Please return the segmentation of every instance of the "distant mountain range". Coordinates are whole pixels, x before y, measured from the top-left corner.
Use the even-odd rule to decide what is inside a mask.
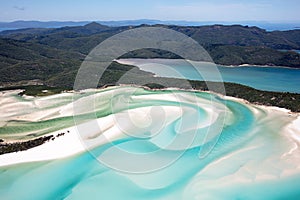
[[[135,27],[127,26],[113,27],[93,22],[82,26],[73,26],[57,28],[32,28],[4,31],[0,33],[0,86],[11,85],[26,81],[38,80],[37,83],[53,86],[72,87],[76,74],[82,61],[89,52],[100,43],[110,36]],[[205,48],[211,56],[215,63],[225,65],[238,65],[242,64],[286,66],[300,68],[300,54],[291,50],[300,50],[300,30],[280,31],[269,31],[256,27],[237,25],[227,26],[221,25],[203,26],[151,25],[156,27],[163,27],[178,31],[189,36],[195,40]],[[123,55],[124,58],[177,58],[175,54],[158,50],[148,49],[144,49]],[[101,83],[102,85],[113,83],[126,70],[130,69],[130,66],[126,66],[115,63],[109,68]],[[152,26],[150,25],[141,25],[136,27]]]
[[[136,26],[144,24],[150,25],[161,24],[169,25],[186,26],[194,26],[213,25],[217,24],[230,25],[238,24],[252,26],[256,26],[265,29],[269,31],[278,30],[288,30],[299,29],[300,25],[300,22],[288,23],[277,23],[279,22],[274,23],[258,21],[253,21],[231,22],[226,22],[218,21],[220,22],[210,21],[203,22],[191,21],[166,21],[146,19],[141,19],[137,20],[131,20],[109,21],[95,21],[103,25],[115,27],[122,26]],[[7,30],[21,29],[28,28],[58,28],[68,26],[84,26],[92,21],[80,21],[76,22],[72,21],[23,21],[19,21],[7,22],[0,22],[0,31]]]

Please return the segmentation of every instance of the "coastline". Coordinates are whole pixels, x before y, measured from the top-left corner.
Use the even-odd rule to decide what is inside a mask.
[[[132,109],[128,112],[122,112],[95,119],[87,122],[59,130],[43,135],[43,137],[54,136],[52,141],[51,139],[38,146],[26,150],[13,152],[0,155],[0,167],[23,163],[45,161],[60,159],[73,156],[86,152],[95,147],[100,146],[121,138],[126,137],[126,133],[130,131],[130,134],[140,134],[131,132],[135,130],[127,130],[127,123],[126,126],[119,123],[117,119],[126,118],[128,114],[135,124],[141,125],[146,122],[141,121],[145,113],[149,113],[154,106],[148,106],[148,107],[136,109]],[[167,118],[171,120],[180,115],[180,109],[173,106],[164,106],[163,108],[167,114]],[[9,144],[14,143],[11,141],[7,140],[3,142]],[[28,121],[30,117],[35,117],[35,113],[31,116],[27,116]],[[14,140],[18,143],[22,142],[21,140]],[[8,93],[14,93],[16,92],[10,91]],[[158,123],[159,118],[155,119]],[[31,119],[35,121],[40,119]],[[101,127],[101,130],[98,128]],[[29,140],[23,141],[26,142]]]
[[[246,64],[234,65],[227,65],[215,63],[214,62],[196,61],[205,64],[210,64],[222,67],[234,68],[237,67],[256,67],[269,68],[267,67],[274,68],[284,68],[291,69],[300,70],[300,66],[299,68],[286,66],[267,65],[259,65],[244,63]],[[112,60],[120,64],[135,65],[129,60],[138,60],[142,61],[143,60],[147,60],[152,61],[150,60],[159,61],[180,61],[184,60],[190,62],[190,60],[183,59],[179,59],[173,58],[175,59],[166,58],[168,59],[160,58],[121,58],[123,59],[118,59]]]
[[[56,135],[56,136],[62,132],[66,133],[54,139],[55,140],[50,140],[38,146],[28,149],[24,151],[19,151],[0,155],[0,167],[5,166],[23,163],[33,162],[46,161],[64,158],[80,154],[86,152],[91,148],[92,148],[96,145],[101,145],[106,143],[112,140],[117,137],[120,137],[120,134],[112,134],[108,131],[103,133],[103,135],[98,135],[99,138],[97,139],[96,144],[93,140],[95,135],[99,134],[97,128],[90,126],[97,124],[102,127],[111,128],[112,115],[102,118],[81,124],[77,126],[74,126],[59,130],[45,135],[45,136]],[[78,132],[83,129],[89,129],[89,135],[86,137],[92,137],[89,143],[83,142],[84,136]]]
[[[116,123],[113,115],[108,115],[108,116],[78,125],[63,129],[44,135],[45,136],[53,135],[56,136],[62,132],[69,132],[53,139],[48,141],[39,146],[28,149],[29,150],[14,152],[0,155],[0,167],[22,163],[35,162],[58,159],[73,156],[87,151],[87,149],[92,148],[96,146],[105,144],[115,139],[125,137],[120,128]],[[300,145],[300,136],[299,132],[300,124],[300,113],[292,112],[287,109],[278,107],[253,104],[243,99],[224,95],[212,92],[195,90],[190,91],[201,92],[216,94],[224,99],[238,102],[243,104],[250,108],[256,118],[258,114],[255,110],[256,107],[263,110],[270,115],[274,115],[285,116],[292,119],[284,129],[286,137],[292,137]],[[98,130],[94,129],[89,129],[89,135],[86,136],[89,141],[83,143],[82,138],[83,136],[79,134],[78,129],[87,129],[91,123],[95,123],[104,128],[103,134],[99,134]],[[136,120],[139,120],[140,116],[144,113],[139,110],[133,110],[132,113]],[[172,109],[172,108],[166,108],[168,113],[173,117],[178,115],[177,111]],[[178,90],[187,91],[179,88],[167,88],[165,89],[152,89],[155,90]],[[166,96],[167,101],[170,97]],[[147,110],[152,108],[151,105]],[[143,87],[140,88],[151,89]]]

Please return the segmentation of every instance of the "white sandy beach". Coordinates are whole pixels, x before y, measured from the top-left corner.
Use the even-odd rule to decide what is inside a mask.
[[[142,137],[139,130],[146,128],[160,130],[155,126],[168,124],[182,116],[184,109],[174,106],[148,106],[146,107],[136,108],[90,121],[85,123],[49,133],[49,135],[56,135],[62,132],[66,133],[65,135],[58,137],[53,141],[51,140],[41,145],[25,151],[11,153],[0,155],[0,166],[4,166],[23,163],[59,159],[78,154],[83,152],[90,148],[97,147],[120,138],[129,136]],[[271,155],[267,154],[268,160],[260,160],[260,153],[263,149],[268,148],[271,143],[263,143],[263,139],[259,137],[238,151],[220,158],[207,166],[199,175],[210,177],[216,170],[221,165],[230,171],[231,163],[236,162],[244,165],[237,172],[229,176],[223,176],[222,183],[226,180],[241,182],[250,182],[254,180],[264,181],[292,175],[300,172],[300,118],[298,113],[291,113],[285,109],[274,107],[252,105],[241,99],[226,96],[225,99],[239,102],[247,106],[253,113],[254,117],[260,120],[268,125],[277,120],[281,122],[273,127],[281,131],[276,134],[276,137],[280,137],[282,142],[278,143],[280,149]],[[29,113],[22,118],[28,121],[46,119],[48,115],[52,117],[65,116],[72,114],[70,104],[54,109],[50,108],[44,112],[42,118],[38,118],[39,112]],[[219,105],[211,106],[206,106],[208,100],[199,100],[196,104],[204,109],[209,117],[199,124],[199,129],[214,123],[218,114],[217,110],[223,108]],[[136,96],[132,99],[143,101],[152,100],[183,101],[193,101],[186,96],[181,96],[169,94],[155,95]],[[7,108],[4,112],[8,116],[13,113],[9,119],[17,116],[17,110],[8,106],[9,102],[16,105],[17,100],[6,98],[6,104]],[[161,111],[162,108],[166,121],[162,124],[160,116],[153,117],[153,111]],[[281,170],[279,174],[275,173],[269,173],[268,168],[277,166]],[[250,157],[244,155],[258,154],[257,160],[247,161]],[[215,183],[197,181],[196,185],[204,183],[214,185]],[[249,170],[253,173],[258,172],[255,176],[249,175]],[[120,88],[120,91],[125,91],[129,88]],[[267,134],[260,137],[274,137]],[[84,105],[84,101],[77,105]],[[12,93],[8,93],[3,96],[8,96]],[[52,97],[46,97],[47,101]],[[23,111],[19,107],[19,112]],[[39,99],[40,102],[45,99]],[[38,105],[43,107],[41,103]],[[284,125],[284,127],[279,126]]]
[[[172,62],[180,61],[181,62],[184,60],[182,59],[173,59],[155,58],[151,58],[147,59],[143,58],[126,58],[122,59],[116,59],[113,61],[120,63],[120,64],[131,65],[136,65],[134,64],[145,62],[145,60],[153,61],[154,63]],[[199,64],[208,65],[206,66],[212,65],[226,67],[232,68],[243,67],[260,67],[264,68],[268,67],[281,68],[293,69],[298,70],[292,67],[284,66],[259,65],[244,63],[246,64],[234,65],[225,65],[208,62],[200,61],[202,62],[196,62]],[[189,60],[185,60],[188,61],[189,63]]]
[[[151,111],[155,110],[155,106],[150,106],[136,109],[132,109],[126,112],[122,112],[97,119],[75,126],[70,127],[47,134],[56,136],[60,133],[66,133],[62,136],[56,137],[55,140],[51,140],[39,146],[24,151],[16,152],[0,155],[0,166],[3,166],[21,163],[50,160],[62,158],[74,155],[86,151],[90,148],[96,147],[112,141],[118,138],[125,137],[128,132],[133,136],[137,137],[139,133],[138,129],[135,127],[143,128],[143,126],[148,127],[149,124],[155,125],[160,123],[159,117],[150,119],[151,116],[147,116]],[[159,109],[163,109],[165,114],[165,119],[169,119],[163,123],[167,124],[180,116],[182,112],[180,108],[169,106],[161,107],[160,105]],[[40,119],[39,112],[31,114],[28,114],[26,118],[29,121],[35,121]],[[43,118],[53,112],[53,108],[43,112]],[[129,118],[131,119],[126,122],[132,123],[123,123],[123,120]],[[61,108],[56,108],[55,111],[63,110]],[[9,109],[4,111],[9,113]],[[58,115],[56,117],[65,115]],[[170,96],[165,98],[171,98]]]

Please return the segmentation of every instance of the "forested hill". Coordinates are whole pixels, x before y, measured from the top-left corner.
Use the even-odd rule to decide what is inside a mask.
[[[160,25],[152,25],[155,26],[169,28],[185,34],[191,37],[204,46],[215,45],[253,46],[267,47],[275,49],[300,49],[300,30],[280,31],[275,31],[269,32],[261,28],[237,25],[231,25],[227,26],[223,25],[199,26],[182,26]],[[132,26],[110,27],[93,22],[84,26],[77,26],[58,28],[33,28],[4,31],[0,32],[0,37],[7,37],[13,39],[29,41],[36,41],[53,46],[53,42],[49,39],[59,39],[60,42],[64,42],[68,39],[80,39],[78,38],[89,40],[91,35],[96,35],[101,38],[111,36],[111,35],[121,31],[133,28]],[[150,25],[141,25],[135,27],[148,26]],[[64,49],[64,43],[60,46]]]
[[[107,38],[113,35],[132,28],[132,26],[110,27],[93,22],[83,26],[78,26],[58,28],[44,28],[22,29],[11,31],[6,31],[0,32],[0,85],[10,84],[21,81],[36,80],[42,84],[54,85],[60,83],[67,85],[71,84],[82,61],[85,57],[94,47]],[[238,25],[228,26],[219,25],[207,26],[187,26],[153,25],[154,26],[170,28],[185,34],[191,37],[200,43],[208,52],[217,64],[232,65],[248,64],[263,65],[273,65],[300,68],[300,55],[292,50],[300,50],[300,30],[282,31],[269,32],[257,27],[251,27]],[[177,58],[172,53],[146,49],[145,50],[129,53],[123,57],[155,58]],[[116,62],[114,66],[118,70],[112,69],[109,73],[111,77],[123,70]],[[147,26],[149,25],[142,25],[136,27]]]

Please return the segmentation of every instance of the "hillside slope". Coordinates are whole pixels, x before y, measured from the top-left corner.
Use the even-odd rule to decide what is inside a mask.
[[[43,29],[24,29],[12,31],[5,31],[0,33],[0,85],[13,85],[21,81],[38,80],[41,84],[54,85],[72,86],[77,71],[82,61],[85,57],[94,47],[107,38],[113,35],[134,27],[125,26],[121,27],[108,27],[94,22],[83,26]],[[193,38],[202,44],[217,64],[230,65],[250,64],[257,65],[268,65],[287,66],[296,68],[300,68],[300,54],[290,51],[279,51],[279,49],[300,49],[300,30],[288,31],[281,31],[269,32],[256,27],[252,27],[236,25],[232,26],[226,26],[220,25],[193,27],[158,25],[153,26],[169,28],[183,33]],[[144,49],[134,52],[130,52],[122,57],[149,58],[178,58],[178,56],[171,53],[158,50],[148,49]],[[114,80],[122,74],[120,68],[119,64],[114,63],[107,73],[109,78],[101,83],[110,83],[109,79]],[[143,25],[137,27],[144,27],[149,25]]]

